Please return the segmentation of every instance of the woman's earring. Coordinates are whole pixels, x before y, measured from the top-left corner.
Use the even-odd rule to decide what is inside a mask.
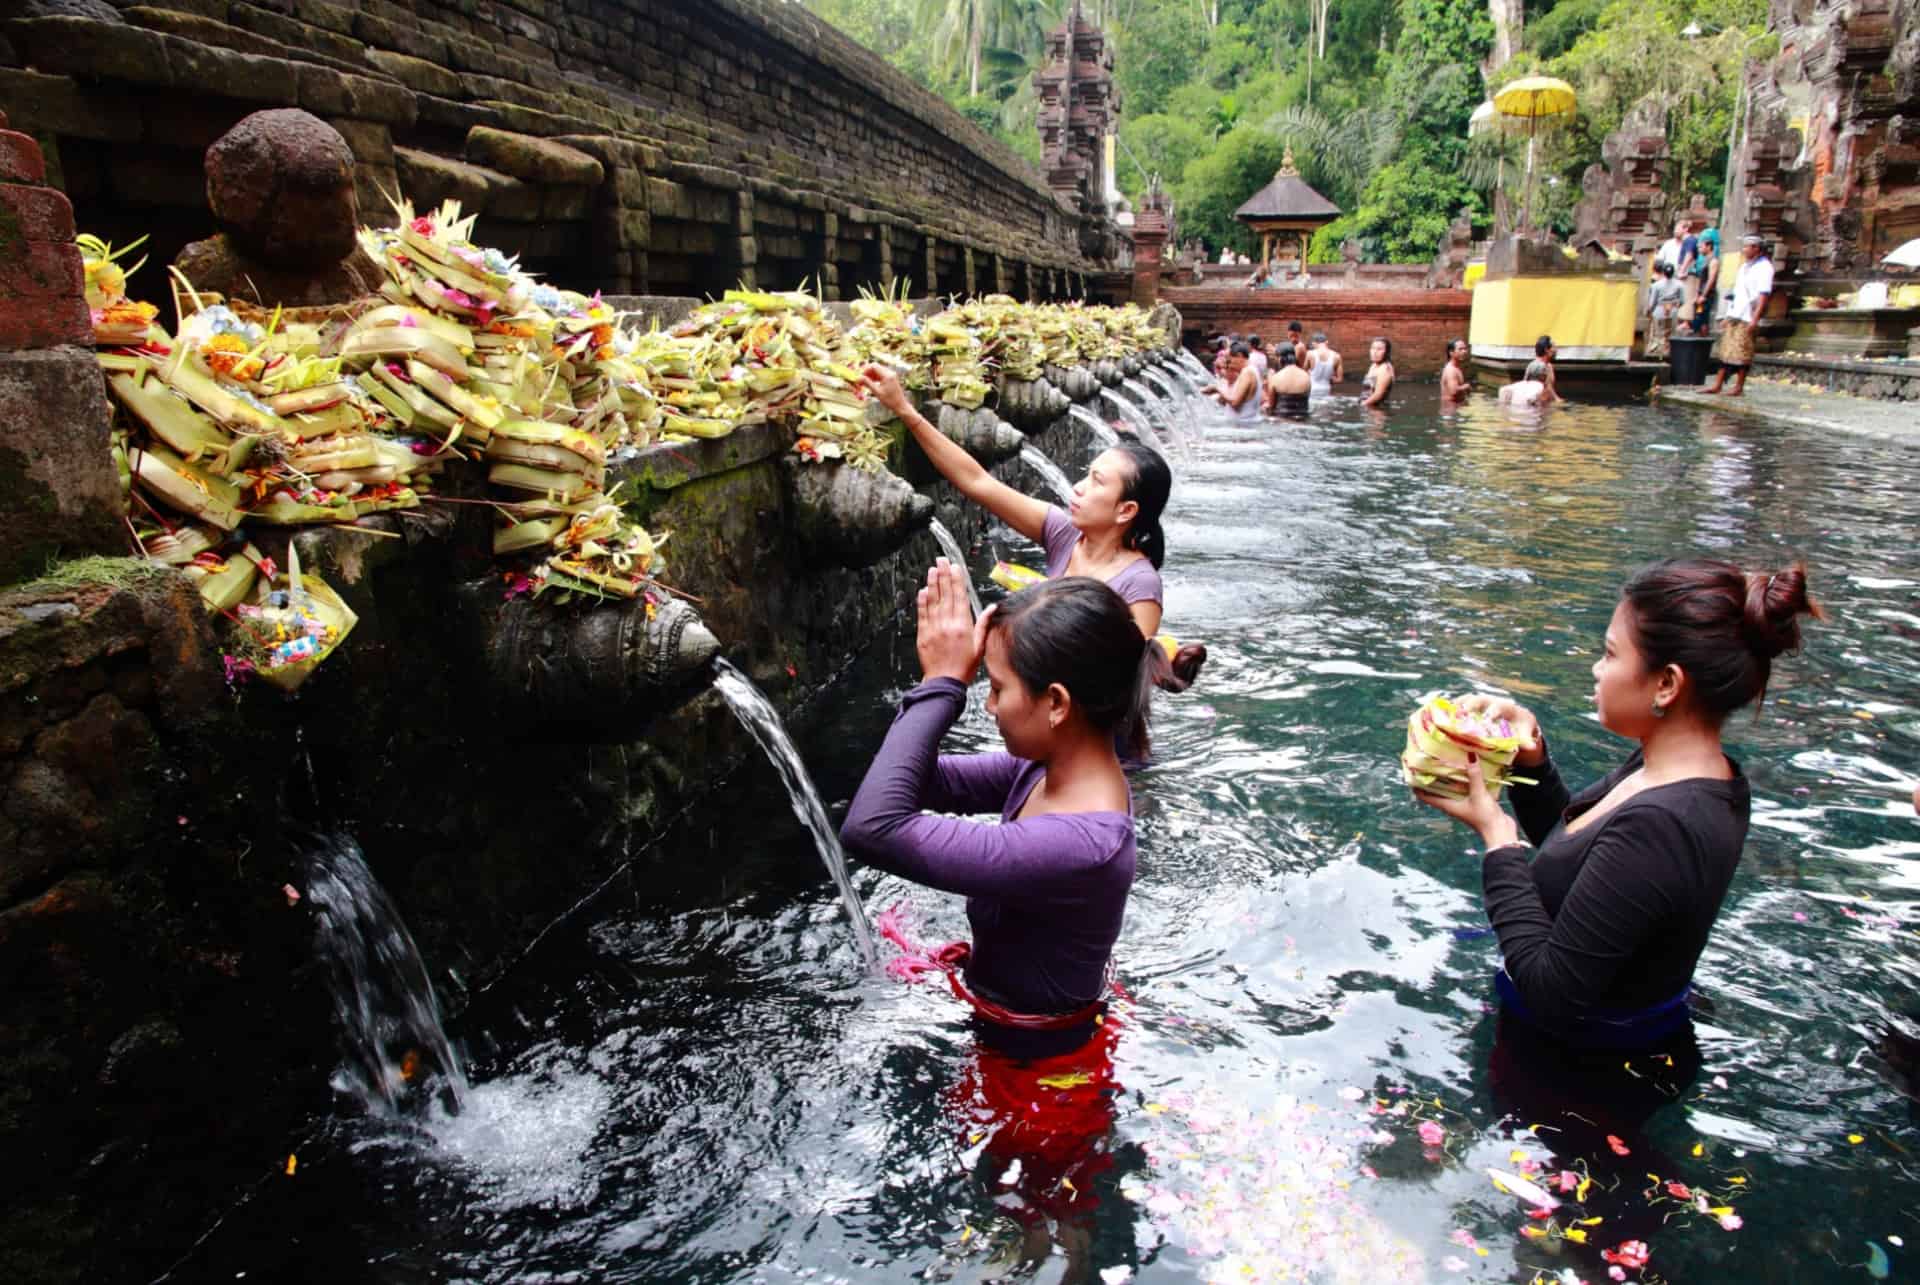
[[[1652,702],[1651,710],[1652,716],[1657,719],[1666,717],[1667,708],[1656,700]]]

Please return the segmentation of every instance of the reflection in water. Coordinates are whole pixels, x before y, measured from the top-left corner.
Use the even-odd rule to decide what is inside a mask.
[[[1195,688],[1156,700],[1155,766],[1135,778],[1141,864],[1117,963],[1131,997],[1106,1066],[1033,1076],[993,1098],[964,1012],[943,990],[855,976],[833,890],[764,773],[709,808],[656,872],[663,886],[515,982],[521,1019],[488,1031],[471,1098],[504,1083],[538,1110],[530,1080],[559,1086],[570,1177],[545,1204],[488,1199],[485,1165],[448,1168],[409,1136],[303,1159],[299,1207],[215,1240],[195,1265],[207,1279],[325,1279],[282,1228],[313,1217],[392,1279],[708,1281],[983,1279],[1042,1249],[1024,1221],[1037,1208],[1056,1247],[1039,1276],[1130,1271],[1134,1280],[1451,1280],[1608,1279],[1598,1253],[1632,1237],[1649,1245],[1648,1280],[1853,1282],[1876,1251],[1906,1280],[1920,1194],[1910,1086],[1920,997],[1920,826],[1906,797],[1920,766],[1920,487],[1910,446],[1791,432],[1677,408],[1574,406],[1517,428],[1483,398],[1441,415],[1431,389],[1407,385],[1383,418],[1328,400],[1299,424],[1211,421],[1168,511],[1167,629],[1211,651]],[[1754,561],[1804,553],[1833,620],[1810,630],[1805,655],[1779,663],[1764,713],[1727,728],[1756,796],[1747,853],[1699,971],[1698,1062],[1565,1069],[1509,1042],[1491,1008],[1494,959],[1468,837],[1406,797],[1395,772],[1405,714],[1423,692],[1485,684],[1522,695],[1542,711],[1562,769],[1576,789],[1617,761],[1623,749],[1590,720],[1590,668],[1621,582],[1650,558],[1700,549]],[[849,795],[914,671],[908,637],[870,653],[800,748],[826,798]],[[955,1124],[955,1103],[1044,1101],[1064,1093],[1097,1161],[1001,1163],[993,1130]],[[911,906],[935,935],[966,932],[960,901],[856,868],[862,899]],[[1541,1220],[1487,1177],[1493,1168],[1546,1188],[1567,1212]],[[999,748],[977,696],[949,748]],[[1736,1211],[1737,1232],[1667,1185]]]

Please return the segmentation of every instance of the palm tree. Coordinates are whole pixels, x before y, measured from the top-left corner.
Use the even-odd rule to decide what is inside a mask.
[[[933,52],[937,67],[951,75],[963,60],[967,70],[969,97],[979,96],[983,51],[990,46],[1028,55],[1039,50],[1052,9],[1042,0],[921,0],[922,20],[933,22]]]

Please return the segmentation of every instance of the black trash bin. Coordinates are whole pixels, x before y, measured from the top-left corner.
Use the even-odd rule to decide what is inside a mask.
[[[1675,335],[1670,338],[1670,384],[1674,386],[1697,386],[1706,382],[1713,341],[1711,336],[1687,336]]]

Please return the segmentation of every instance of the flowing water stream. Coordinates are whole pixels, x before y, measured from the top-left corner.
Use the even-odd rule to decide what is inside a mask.
[[[1166,627],[1211,652],[1195,688],[1155,702],[1155,764],[1134,777],[1141,863],[1116,961],[1131,1000],[1116,1011],[1112,1091],[1094,1115],[1098,1164],[1066,1171],[1044,1147],[1016,1163],[961,1107],[981,1088],[982,1061],[961,1009],[938,983],[909,986],[865,972],[806,828],[787,821],[779,784],[742,772],[660,855],[642,894],[510,979],[512,1013],[462,1037],[475,1054],[462,1115],[422,1131],[379,1116],[342,1121],[190,1263],[192,1280],[675,1282],[982,1280],[1017,1276],[1024,1255],[1041,1281],[1606,1282],[1598,1249],[1644,1237],[1647,1281],[1827,1283],[1913,1279],[1920,1240],[1920,1055],[1920,825],[1908,800],[1920,756],[1920,446],[1792,430],[1661,405],[1576,405],[1519,426],[1486,401],[1443,411],[1430,386],[1399,385],[1384,418],[1328,403],[1298,422],[1212,420],[1167,514]],[[1488,1174],[1526,1170],[1556,1193],[1598,1159],[1564,1154],[1508,1097],[1489,977],[1495,961],[1470,835],[1409,799],[1396,769],[1406,714],[1425,691],[1481,687],[1511,691],[1542,713],[1563,774],[1584,785],[1627,751],[1592,720],[1590,671],[1622,579],[1650,558],[1684,551],[1766,561],[1801,553],[1832,619],[1809,627],[1804,654],[1778,662],[1765,710],[1726,729],[1755,794],[1744,861],[1699,968],[1701,1070],[1588,1202],[1600,1224],[1535,1219]],[[909,618],[856,666],[800,747],[827,800],[848,798],[916,671]],[[962,900],[856,867],[852,886],[876,910],[900,907],[925,942],[966,935]],[[1053,1235],[1006,1212],[1040,1177],[1074,1211]],[[977,693],[947,742],[953,753],[1000,747]],[[1671,1181],[1738,1213],[1738,1231],[1670,1194]],[[1074,1093],[1071,1076],[1029,1092]]]
[[[456,1115],[468,1090],[467,1076],[446,1032],[441,1009],[426,967],[401,916],[367,866],[358,845],[339,835],[318,840],[307,856],[307,897],[315,909],[316,953],[327,965],[346,1061],[340,1073],[340,1087],[382,1115],[419,1114],[434,1105]]]
[[[1035,445],[1029,443],[1021,447],[1020,459],[1048,485],[1063,506],[1071,506],[1074,499],[1072,483],[1052,460]]]
[[[1165,454],[1158,432],[1142,409],[1133,402],[1112,389],[1104,388],[1099,391],[1099,398],[1133,429],[1136,436],[1144,443],[1161,454]]]
[[[1120,440],[1118,435],[1105,421],[1081,404],[1073,404],[1069,410],[1070,417],[1084,426],[1101,449],[1107,449],[1118,445]]]
[[[787,792],[792,812],[809,833],[843,903],[863,969],[871,971],[877,962],[871,929],[863,904],[849,877],[836,826],[832,822],[804,763],[777,713],[761,691],[740,671],[723,659],[714,661],[714,686],[777,770]],[[963,555],[957,565],[967,566]]]
[[[977,589],[974,584],[966,554],[951,531],[936,518],[930,521],[928,528],[950,563],[965,574],[970,605],[976,618],[982,610],[982,603]]]

